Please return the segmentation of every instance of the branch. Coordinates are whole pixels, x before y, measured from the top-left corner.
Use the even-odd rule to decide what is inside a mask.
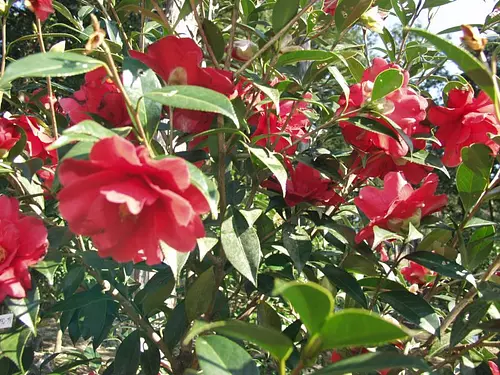
[[[232,25],[230,33],[229,43],[227,53],[224,69],[229,69],[231,63],[231,59],[234,46],[234,41],[236,30],[236,24],[238,19],[239,13],[239,6],[240,0],[235,0],[234,3],[233,8],[232,21]]]
[[[208,39],[203,29],[203,24],[197,9],[197,7],[195,3],[195,0],[189,0],[192,8],[193,14],[198,25],[198,30],[206,47],[213,64],[216,68],[219,68],[219,64],[215,55],[208,41]]]

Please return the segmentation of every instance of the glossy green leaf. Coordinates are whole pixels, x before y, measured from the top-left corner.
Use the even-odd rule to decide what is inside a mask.
[[[418,325],[423,329],[432,334],[438,334],[440,323],[438,316],[430,304],[421,297],[405,290],[380,293],[379,297],[381,301],[389,304],[392,308],[406,319],[411,322]]]
[[[382,279],[379,277],[366,277],[362,279],[356,281],[361,287],[366,289],[375,290],[379,289],[380,292],[400,290],[406,290],[405,286],[402,285],[397,282],[387,279]]]
[[[254,82],[253,81],[253,85],[263,92],[263,93],[269,97],[273,103],[275,107],[276,114],[279,115],[280,113],[280,92],[279,90],[275,88],[269,87],[266,85],[261,84]]]
[[[339,34],[357,22],[360,17],[372,6],[374,0],[341,0],[336,8],[335,17],[335,23],[337,31]]]
[[[202,87],[185,85],[186,86],[167,86],[157,90],[146,93],[144,97],[164,105],[172,107],[206,112],[217,113],[226,116],[239,126],[238,118],[230,101],[226,96],[213,90]]]
[[[257,282],[257,271],[260,264],[261,256],[261,250],[259,238],[256,230],[251,222],[244,216],[242,211],[234,210],[233,215],[228,218],[222,223],[221,230],[221,242],[228,260],[241,274],[255,285]]]
[[[210,306],[215,295],[215,287],[216,289],[215,278],[213,268],[210,268],[202,273],[193,283],[188,290],[185,301],[186,315],[191,322],[206,312]]]
[[[278,59],[277,66],[293,65],[299,62],[306,61],[315,61],[320,62],[338,59],[338,55],[332,52],[321,50],[300,50],[296,51],[291,51],[283,53]]]
[[[259,371],[251,356],[241,347],[234,342],[222,336],[217,336],[213,335],[200,337],[196,341],[196,352],[200,367],[203,371],[204,375],[259,375]]]
[[[310,335],[320,332],[326,320],[333,311],[334,301],[330,291],[314,283],[289,282],[281,285],[277,285],[273,294],[280,294],[286,299],[298,314],[302,322],[307,328]]]
[[[476,203],[488,186],[489,180],[477,174],[472,170],[465,165],[466,164],[462,164],[458,167],[457,174],[457,179],[456,183],[459,194],[463,205],[465,210],[469,211]]]
[[[489,179],[493,162],[493,158],[491,154],[491,149],[487,146],[483,144],[478,143],[470,146],[471,147],[466,147],[461,150],[462,161],[464,165],[465,165],[477,175]]]
[[[140,347],[140,333],[136,330],[128,335],[122,342],[118,348],[114,362],[114,370],[113,375],[135,375],[139,367],[141,354]]]
[[[5,303],[8,308],[14,315],[18,319],[27,327],[29,328],[34,335],[36,335],[36,327],[38,315],[40,308],[41,301],[40,300],[40,293],[38,287],[34,285],[32,289],[27,292],[26,298],[19,299],[7,298],[5,299]]]
[[[261,301],[257,308],[257,320],[258,324],[268,328],[272,328],[276,330],[281,332],[281,319],[279,315],[270,304],[266,303],[268,302]]]
[[[103,62],[83,55],[69,52],[50,52],[42,53],[32,54],[11,63],[7,67],[3,76],[0,80],[0,90],[4,90],[9,88],[11,82],[19,78],[32,77],[67,77],[82,74],[106,65]]]
[[[145,93],[162,88],[161,84],[154,71],[150,69],[139,61],[131,58],[125,57],[123,64],[123,71],[122,78],[124,87],[134,107],[138,109],[138,113],[142,124],[145,128],[147,137],[151,139],[155,133],[160,121],[162,110],[161,104],[148,99],[141,100]]]
[[[301,273],[303,269],[310,257],[313,249],[312,241],[309,235],[305,229],[298,226],[290,225],[285,225],[283,231],[283,244],[294,264],[298,272]]]
[[[24,369],[23,362],[23,355],[27,345],[28,340],[32,334],[29,329],[19,328],[6,333],[0,333],[0,358],[7,358],[11,360],[18,368],[22,370]]]
[[[422,29],[410,29],[410,31],[424,38],[447,56],[450,60],[454,61],[465,74],[471,79],[484,91],[489,95],[493,102],[497,100],[492,76],[487,67],[470,53],[451,42]]]
[[[397,234],[377,226],[373,227],[374,238],[372,246],[372,249],[376,249],[379,245],[383,243],[383,242],[395,240],[401,241],[405,240],[403,239],[405,238]]]
[[[183,252],[179,252],[172,248],[162,241],[160,241],[160,247],[162,252],[164,256],[164,262],[169,265],[171,269],[174,276],[175,280],[179,279],[181,272],[189,257],[189,253]]]
[[[402,72],[398,69],[387,69],[379,74],[376,78],[374,83],[371,100],[375,101],[383,98],[395,91],[401,88],[404,82],[404,76]]]
[[[96,286],[90,290],[78,293],[73,295],[69,298],[60,301],[53,305],[50,311],[54,312],[58,312],[80,308],[85,306],[91,304],[104,300],[112,300],[112,297],[104,293],[101,288]]]
[[[300,0],[277,0],[274,6],[272,14],[272,24],[274,32],[276,33],[282,30],[293,18],[297,13],[299,8]]]
[[[140,362],[141,368],[145,375],[158,375],[160,372],[161,355],[159,350],[155,343],[153,343],[150,339],[146,339],[146,345],[140,355]]]
[[[190,175],[190,179],[192,184],[201,191],[209,203],[213,219],[214,218],[215,220],[218,216],[219,192],[216,185],[213,180],[208,177],[197,167],[191,163],[187,163]]]
[[[449,172],[443,164],[440,158],[435,155],[424,150],[418,150],[407,156],[403,157],[403,159],[416,164],[427,166],[437,169],[441,171],[448,177],[450,177]]]
[[[465,249],[461,249],[462,261],[465,267],[471,271],[474,270],[487,260],[493,249],[494,243],[493,237],[496,232],[494,225],[482,226],[474,232],[470,238],[468,243]]]
[[[286,336],[276,330],[236,320],[230,321],[221,321],[212,323],[196,322],[195,324],[184,340],[185,346],[196,336],[207,331],[214,331],[233,338],[248,341],[258,346],[272,354],[276,358],[280,360],[286,360],[292,352],[293,348],[293,342]]]
[[[350,274],[344,270],[340,268],[333,266],[327,266],[320,270],[327,278],[330,282],[339,288],[343,290],[352,298],[364,308],[368,309],[368,305],[366,297],[361,287],[356,279]]]
[[[459,279],[466,279],[470,280],[471,275],[466,269],[457,263],[442,256],[431,252],[423,251],[419,251],[410,254],[405,257],[407,259],[415,262],[422,265],[427,268],[436,272],[444,276]]]
[[[452,327],[450,341],[450,347],[454,347],[464,340],[473,329],[477,328],[478,325],[487,313],[490,306],[490,302],[478,300],[473,303],[465,308],[458,316],[454,322]]]
[[[431,371],[430,367],[422,358],[382,352],[378,352],[376,353],[372,353],[364,354],[345,359],[333,364],[313,373],[313,375],[341,375],[353,373],[366,373],[374,371],[396,368],[399,369],[417,369],[427,371]]]
[[[286,169],[282,162],[277,158],[276,154],[266,149],[254,147],[247,146],[247,148],[252,155],[253,155],[268,168],[274,175],[278,181],[282,189],[282,194],[284,197],[286,193],[286,189],[287,181],[288,177]]]
[[[202,27],[205,34],[207,38],[209,44],[214,54],[217,61],[220,61],[223,57],[226,44],[222,33],[218,26],[213,22],[205,18],[202,23]]]
[[[386,320],[378,315],[359,309],[346,309],[335,313],[328,318],[321,329],[320,334],[323,350],[350,347],[367,347],[376,346],[395,341],[407,337],[407,333],[401,328]]]
[[[355,126],[365,130],[379,134],[386,135],[398,141],[398,134],[390,128],[383,125],[379,122],[374,119],[365,117],[353,117],[345,120],[348,121]]]

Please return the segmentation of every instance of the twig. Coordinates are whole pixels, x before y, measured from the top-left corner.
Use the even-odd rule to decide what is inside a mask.
[[[55,110],[54,101],[55,97],[54,96],[52,87],[51,78],[47,77],[46,81],[49,100],[50,114],[51,116],[52,134],[55,139],[58,139],[59,135],[58,136],[57,122]],[[40,46],[41,52],[46,53],[45,45],[43,38],[42,27],[40,19],[37,16],[36,21],[37,34]],[[3,44],[5,47],[5,39]]]
[[[117,25],[118,29],[129,49],[133,48],[131,43],[124,29],[121,21],[111,1],[108,1],[108,6],[115,21]],[[144,14],[145,13],[141,12],[141,21],[143,21]],[[143,36],[142,32],[140,36]]]
[[[1,20],[2,32],[2,56],[0,74],[0,78],[3,76],[5,71],[6,65],[7,51],[6,53],[7,47],[7,19],[4,15]]]
[[[163,24],[167,30],[170,35],[174,34],[174,31],[170,24],[169,20],[168,20],[164,11],[158,3],[157,0],[151,0],[151,2],[153,6],[162,20]]]
[[[266,51],[271,47],[300,19],[302,15],[306,13],[318,0],[311,0],[292,20],[279,31],[278,31],[274,37],[269,40],[260,50],[240,67],[236,73],[235,71],[235,77],[237,77],[243,73],[250,65]]]
[[[203,24],[196,5],[194,0],[189,0],[191,5],[192,11],[198,26],[198,30],[203,41],[214,66],[217,68],[219,67],[219,64],[215,55],[211,47],[203,28]]]
[[[232,25],[230,33],[229,43],[227,53],[224,69],[229,69],[231,62],[232,54],[234,46],[234,41],[236,30],[236,24],[238,19],[239,13],[239,6],[240,0],[234,0],[233,10],[232,17]]]

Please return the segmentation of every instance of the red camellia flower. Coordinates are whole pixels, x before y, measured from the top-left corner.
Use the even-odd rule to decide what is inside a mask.
[[[125,102],[117,86],[108,76],[105,68],[99,68],[86,74],[84,83],[77,92],[74,93],[73,97],[60,99],[60,104],[63,109],[69,116],[72,124],[76,124],[82,121],[92,119],[89,114],[97,115],[109,123],[114,127],[122,127],[132,124],[126,106]]]
[[[412,261],[410,261],[408,266],[401,268],[401,272],[403,276],[410,284],[414,284],[423,285],[427,284],[427,277],[435,274],[432,271],[421,265]]]
[[[287,205],[293,207],[300,203],[305,202],[315,205],[322,206],[334,206],[344,201],[333,189],[334,187],[333,182],[329,179],[322,177],[319,171],[303,163],[299,162],[295,168],[294,168],[289,160],[284,160],[289,170],[289,178],[287,182],[286,189],[285,201]],[[266,181],[261,185],[272,190],[282,192],[281,186],[274,179]]]
[[[164,258],[159,245],[160,240],[177,251],[188,252],[195,248],[197,239],[206,235],[200,215],[209,211],[209,206],[205,197],[191,182],[187,163],[182,158],[167,158],[160,160],[151,160],[144,146],[136,147],[125,139],[116,136],[101,140],[94,145],[90,153],[90,160],[66,159],[59,168],[59,177],[63,187],[58,196],[60,212],[68,222],[71,230],[75,233],[91,237],[101,256],[114,258],[117,262],[140,261],[145,259],[148,264],[157,264]]]
[[[54,9],[52,4],[52,0],[25,0],[24,2],[26,7],[30,10],[35,13],[36,17],[40,19],[41,21],[45,21],[48,17],[50,14],[54,13]]]
[[[370,220],[370,224],[360,231],[356,237],[356,242],[360,242],[373,239],[373,227],[375,226],[395,232],[408,229],[409,221],[416,226],[420,225],[420,219],[433,213],[444,207],[447,203],[447,195],[434,196],[438,183],[438,177],[434,174],[430,174],[424,179],[420,188],[414,190],[412,186],[406,180],[401,172],[389,172],[384,179],[384,186],[383,190],[370,186],[365,187],[360,190],[359,196],[353,200],[356,205]]]
[[[11,120],[4,118],[0,118],[0,159],[7,155],[8,151],[20,140],[21,136],[19,131],[17,127],[13,124]]]
[[[474,99],[474,92],[470,90],[451,89],[448,96],[447,107],[437,106],[431,107],[429,111],[429,120],[438,127],[436,136],[442,144],[444,149],[443,164],[449,167],[455,167],[461,163],[461,149],[476,143],[482,143],[488,146],[495,155],[499,153],[500,145],[491,140],[489,133],[496,135],[500,134],[500,128],[499,119],[496,118],[494,106],[490,98],[483,91]]]
[[[57,113],[65,114],[64,113],[64,112],[60,105],[58,101],[53,95],[51,99],[50,98],[48,94],[40,96],[40,94],[44,89],[41,88],[34,90],[31,94],[24,97],[24,101],[27,103],[31,103],[36,104],[37,100],[47,111],[50,110],[50,104],[51,100],[54,104],[54,108]]]
[[[54,140],[49,134],[48,136],[46,129],[40,125],[35,117],[23,116],[18,117],[11,120],[13,124],[17,125],[25,131],[27,137],[26,150],[31,158],[39,158],[44,161],[51,160],[52,164],[57,162],[58,159],[56,150],[48,151],[46,149]]]
[[[333,351],[331,355],[331,362],[334,363],[341,361],[344,358],[340,355],[341,354],[335,351]]]
[[[375,58],[371,67],[364,72],[361,83],[351,86],[350,91],[349,103],[343,95],[339,101],[341,109],[347,107],[347,111],[352,111],[367,105],[373,107],[398,125],[410,137],[416,134],[429,133],[429,129],[420,124],[426,117],[427,100],[408,87],[409,73],[403,70],[396,64],[390,64],[380,58]],[[369,131],[358,127],[348,121],[341,121],[339,124],[346,141],[356,148],[360,153],[372,154],[382,151],[395,160],[392,164],[400,165],[404,163],[401,158],[407,154],[409,150],[408,146],[401,137],[397,140],[387,135]],[[404,74],[404,81],[401,88],[391,93],[384,98],[374,103],[370,102],[374,83],[378,75],[389,69],[398,69]],[[422,149],[426,146],[424,140],[413,140],[413,144],[416,149]],[[391,128],[383,119],[376,119],[380,124],[386,127]]]
[[[338,0],[325,0],[324,4],[323,9],[324,12],[329,14],[333,16],[334,14],[335,16],[336,9],[338,5]]]
[[[0,303],[8,296],[15,298],[26,298],[26,291],[31,289],[31,277],[28,268],[41,260],[45,254],[48,246],[47,238],[48,234],[41,220],[34,217],[26,216],[19,213],[19,203],[15,198],[11,198],[4,196],[0,196]]]
[[[148,47],[147,54],[136,51],[130,51],[131,57],[139,60],[156,72],[168,85],[193,85],[208,88],[228,96],[234,93],[233,77],[231,72],[213,68],[202,68],[203,53],[199,46],[190,38],[179,38],[175,36],[166,36]],[[173,125],[177,129],[187,133],[198,133],[209,129],[215,115],[210,113],[180,109],[175,109],[174,114]]]
[[[488,365],[492,374],[493,375],[500,375],[500,371],[498,366],[495,362],[491,361],[488,361]]]

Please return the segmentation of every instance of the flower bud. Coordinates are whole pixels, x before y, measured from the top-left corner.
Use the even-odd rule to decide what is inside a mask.
[[[247,61],[251,59],[255,54],[258,50],[258,46],[250,40],[235,40],[233,46],[232,57],[237,60],[242,61]]]
[[[50,52],[64,52],[65,50],[66,43],[64,40],[55,44],[50,48]]]
[[[485,48],[488,40],[482,37],[478,29],[469,25],[462,25],[461,27],[464,34],[462,40],[468,48],[474,51],[478,52],[482,52]]]
[[[384,25],[384,20],[378,9],[378,6],[375,6],[363,14],[360,18],[363,25],[370,30],[379,33],[383,33]]]

